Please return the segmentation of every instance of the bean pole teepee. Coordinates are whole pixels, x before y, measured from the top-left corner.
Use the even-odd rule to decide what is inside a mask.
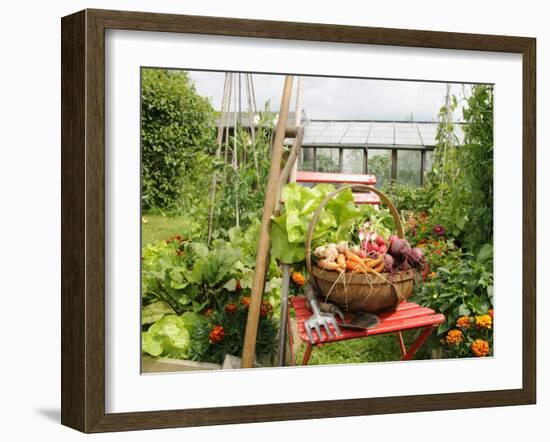
[[[243,146],[243,152],[238,151],[237,133],[239,127],[243,127],[242,120],[243,110],[242,106],[243,88],[247,107],[246,110],[249,120],[252,151],[254,161],[257,184],[260,185],[260,179],[258,157],[256,146],[256,136],[255,119],[257,115],[256,101],[252,74],[226,73],[224,83],[220,113],[217,130],[217,139],[216,158],[221,162],[223,149],[224,160],[227,164],[231,153],[231,167],[236,174],[240,168],[239,157],[246,161],[247,149]],[[212,176],[210,195],[210,206],[208,224],[208,243],[211,243],[214,227],[214,216],[218,186],[218,182],[225,183],[225,171],[221,176],[215,171]],[[235,225],[240,226],[240,216],[239,199],[237,189],[235,189]],[[231,115],[233,119],[233,139],[231,144],[229,136]],[[233,108],[233,114],[230,113]]]

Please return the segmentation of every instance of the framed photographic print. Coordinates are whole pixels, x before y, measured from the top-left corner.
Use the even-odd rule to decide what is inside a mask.
[[[535,38],[97,10],[87,10],[62,18],[62,423],[85,432],[114,431],[528,404],[536,401],[536,205]]]

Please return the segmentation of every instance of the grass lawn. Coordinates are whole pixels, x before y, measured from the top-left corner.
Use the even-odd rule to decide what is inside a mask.
[[[323,345],[320,347],[315,347],[312,351],[308,365],[323,365],[353,363],[378,362],[398,361],[402,358],[396,334],[389,334],[387,335],[380,335]],[[408,347],[415,337],[413,333],[404,332],[403,334],[406,346]],[[305,349],[305,345],[302,345],[297,352],[296,361],[297,365],[301,363]]]
[[[188,218],[181,216],[166,216],[160,213],[145,213],[142,218],[147,222],[142,224],[142,247],[150,243],[166,239],[179,234],[184,234],[188,229]]]

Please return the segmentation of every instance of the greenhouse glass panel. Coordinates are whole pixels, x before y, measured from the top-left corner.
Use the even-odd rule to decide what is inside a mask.
[[[313,157],[314,159],[313,150],[315,149],[307,148],[302,148],[300,154],[300,159],[299,170],[308,171],[314,171],[314,164]]]
[[[432,151],[426,151],[425,154],[424,175],[425,179],[427,178],[428,174],[432,169],[434,160],[434,152]]]
[[[387,149],[368,149],[368,173],[376,176],[377,182],[377,187],[381,187],[390,182],[391,178],[391,150]]]
[[[397,181],[399,184],[414,185],[420,185],[421,165],[421,151],[401,150],[397,151]]]
[[[363,168],[364,160],[364,151],[361,149],[343,149],[343,156],[342,173],[347,173],[360,174],[364,172]]]
[[[375,144],[385,144],[394,145],[394,123],[374,123],[367,142],[372,145]]]
[[[395,127],[396,128],[395,135],[395,144],[400,145],[412,145],[419,146],[423,145],[422,141],[419,135],[418,129],[416,124],[408,124],[404,123],[402,124],[396,124]]]
[[[339,149],[335,148],[317,148],[316,161],[316,171],[321,172],[339,172]]]
[[[422,139],[424,146],[435,146],[436,142],[436,138],[437,128],[438,124],[434,123],[435,124],[418,124],[418,126]]]

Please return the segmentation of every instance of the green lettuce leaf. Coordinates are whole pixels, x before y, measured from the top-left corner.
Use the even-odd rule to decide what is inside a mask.
[[[169,305],[163,301],[157,301],[142,308],[142,314],[141,318],[142,322],[142,325],[151,324],[157,321],[166,315],[175,313],[173,309]]]
[[[190,324],[175,315],[168,315],[163,317],[152,325],[147,331],[142,333],[142,350],[147,353],[153,356],[163,356],[175,358],[185,359],[188,355],[190,343],[190,334],[186,327]]]

